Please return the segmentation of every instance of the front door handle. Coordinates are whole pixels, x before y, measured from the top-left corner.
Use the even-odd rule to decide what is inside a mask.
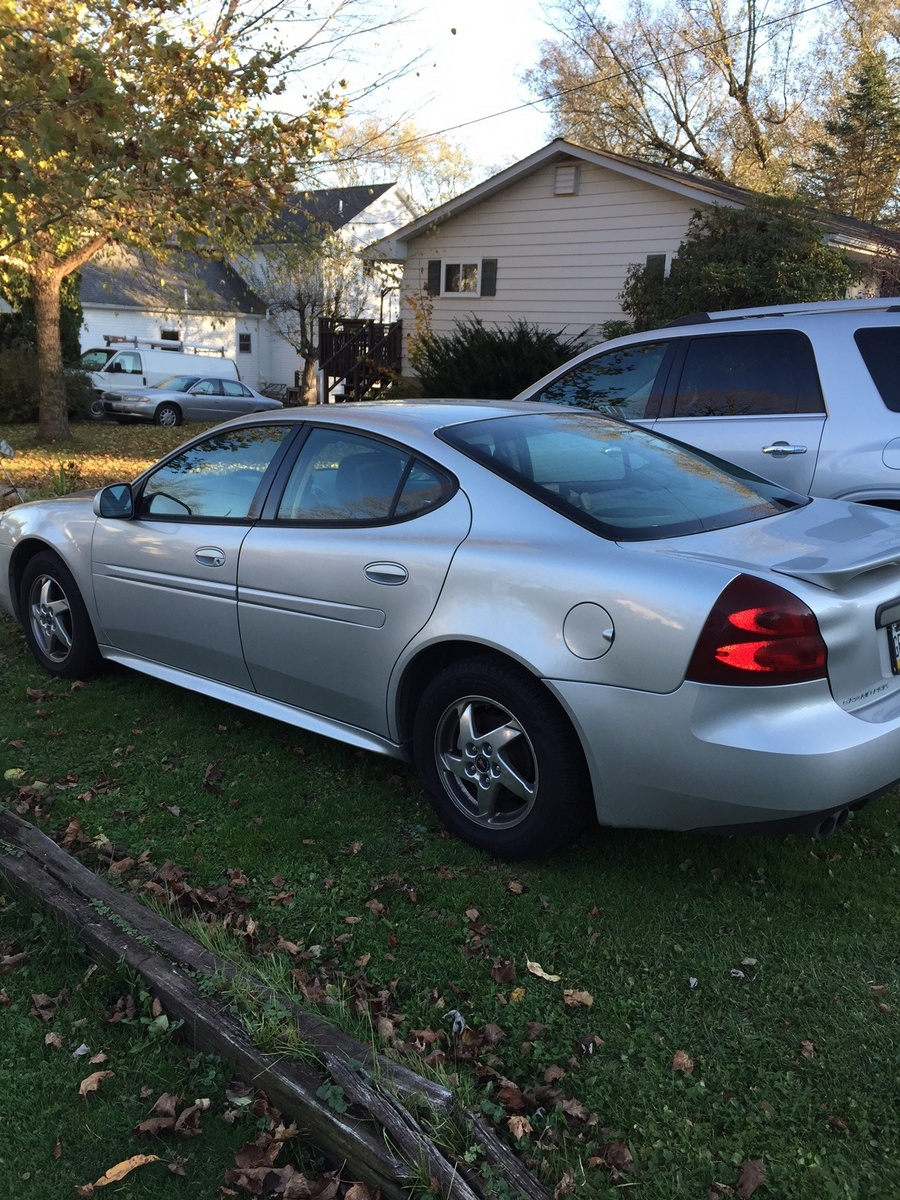
[[[212,567],[221,567],[226,562],[226,555],[221,549],[214,547],[204,547],[196,550],[194,556],[196,560],[200,565]]]
[[[807,447],[803,445],[792,445],[786,442],[776,442],[771,445],[762,447],[762,453],[770,455],[777,458],[793,455],[805,454],[807,451]]]

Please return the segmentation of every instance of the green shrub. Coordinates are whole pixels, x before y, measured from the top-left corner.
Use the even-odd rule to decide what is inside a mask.
[[[80,419],[88,419],[90,415],[90,408],[95,396],[89,373],[85,371],[73,368],[68,368],[65,373],[65,384],[68,416]]]
[[[21,342],[0,348],[0,424],[19,424],[33,422],[38,419],[39,391],[36,353],[33,346]],[[67,406],[70,417],[84,418],[88,416],[93,395],[89,375],[83,371],[67,370],[65,376]]]
[[[620,298],[623,311],[632,318],[636,330],[652,329],[683,316],[701,312],[841,298],[855,277],[839,251],[825,246],[817,219],[799,202],[782,197],[756,197],[742,209],[719,207],[694,210],[685,238],[672,261],[669,275],[664,277],[656,263],[630,265]]]
[[[0,349],[0,424],[18,424],[36,420],[38,406],[38,389],[36,355],[32,347],[13,344]]]
[[[583,335],[569,337],[532,325],[521,319],[506,328],[487,329],[479,318],[471,316],[454,322],[454,332],[445,336],[427,334],[418,338],[410,360],[419,377],[425,397],[492,399],[510,399],[523,389],[579,352]]]

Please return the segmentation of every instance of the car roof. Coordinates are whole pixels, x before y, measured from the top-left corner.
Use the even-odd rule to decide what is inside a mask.
[[[311,420],[348,424],[360,429],[402,437],[405,430],[428,434],[446,426],[482,419],[519,414],[534,415],[537,407],[533,402],[480,400],[472,399],[397,400],[346,402],[336,404],[288,407],[278,411],[278,421],[302,422]],[[266,414],[257,413],[228,424],[258,423]],[[557,406],[547,405],[541,407],[549,409]]]

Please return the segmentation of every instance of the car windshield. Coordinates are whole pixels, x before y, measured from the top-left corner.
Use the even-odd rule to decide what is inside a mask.
[[[84,352],[81,356],[80,361],[80,365],[83,369],[90,370],[100,370],[112,356],[113,351],[101,349],[91,349]]]
[[[195,376],[182,376],[170,377],[152,386],[160,390],[180,392],[185,392],[202,377]]]
[[[440,438],[571,519],[608,538],[621,541],[649,540],[682,535],[740,524],[772,516],[808,502],[807,498],[754,476],[733,465],[643,429],[594,414],[568,411],[497,417],[441,429]]]

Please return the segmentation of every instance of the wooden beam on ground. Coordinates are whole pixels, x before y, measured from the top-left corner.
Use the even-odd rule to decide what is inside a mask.
[[[109,885],[37,829],[8,810],[0,810],[0,879],[73,929],[94,955],[112,963],[124,962],[141,975],[171,1017],[178,1018],[195,1046],[230,1061],[245,1080],[265,1091],[275,1105],[302,1126],[313,1143],[334,1163],[345,1164],[351,1173],[380,1190],[387,1200],[404,1200],[413,1184],[431,1185],[444,1200],[488,1200],[489,1195],[472,1170],[434,1142],[401,1101],[416,1099],[445,1114],[465,1138],[478,1142],[493,1172],[503,1175],[512,1195],[531,1200],[552,1200],[544,1188],[477,1114],[460,1110],[449,1090],[388,1059],[279,994],[278,1001],[291,1016],[302,1039],[312,1045],[323,1068],[281,1055],[268,1055],[256,1049],[240,1022],[197,986],[197,976],[235,979],[264,999],[275,994],[199,944],[195,939],[125,893]],[[329,1077],[343,1089],[357,1115],[336,1112],[316,1095]]]

